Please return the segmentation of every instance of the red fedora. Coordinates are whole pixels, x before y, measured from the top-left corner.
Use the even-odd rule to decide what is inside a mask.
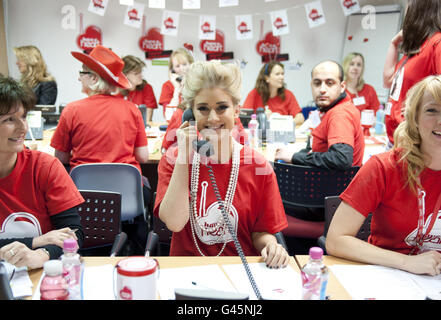
[[[111,84],[112,84],[125,89],[129,89],[131,86],[131,84],[124,74],[123,71],[124,65],[124,61],[117,55],[109,49],[101,45],[97,45],[89,54],[85,54],[81,52],[70,52],[73,56],[100,76]]]

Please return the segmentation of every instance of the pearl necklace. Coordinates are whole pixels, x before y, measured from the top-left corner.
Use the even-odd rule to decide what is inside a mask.
[[[193,158],[190,188],[190,213],[189,211],[191,229],[194,243],[201,256],[205,256],[202,252],[198,244],[195,233],[198,233],[198,237],[200,238],[199,234],[203,231],[210,233],[222,227],[223,230],[228,230],[226,227],[226,222],[221,214],[217,222],[214,226],[206,226],[201,221],[201,217],[198,216],[197,209],[197,194],[199,181],[200,159],[200,155],[196,152]],[[233,139],[232,146],[232,165],[229,182],[224,203],[224,209],[228,216],[229,215],[235,192],[238,178],[240,163],[240,152],[243,146],[241,145]],[[226,240],[217,256],[221,254],[226,246],[227,242]],[[199,232],[194,232],[197,227]]]

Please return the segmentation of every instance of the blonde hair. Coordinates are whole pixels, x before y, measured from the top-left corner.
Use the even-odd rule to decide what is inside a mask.
[[[412,191],[416,193],[416,188],[419,184],[417,179],[425,167],[424,157],[428,157],[420,149],[422,140],[418,127],[418,119],[420,112],[422,100],[425,92],[429,92],[437,103],[441,105],[441,76],[429,76],[416,84],[408,91],[405,103],[405,119],[397,128],[394,133],[394,149],[401,148],[401,159],[407,168],[407,183],[410,187]]]
[[[94,84],[89,86],[90,91],[88,95],[107,94],[111,94],[117,90],[117,86],[114,85],[109,83],[90,68],[83,64],[83,66],[84,70],[91,73],[92,75],[97,77],[97,82]]]
[[[181,61],[185,59],[189,64],[192,64],[194,61],[194,59],[187,49],[183,48],[179,48],[172,52],[172,53],[169,60],[169,70],[172,71],[173,69],[173,63],[172,61],[174,57],[180,61]]]
[[[198,61],[192,64],[185,78],[182,93],[184,100],[188,107],[193,108],[194,104],[194,99],[201,90],[206,89],[220,88],[226,92],[232,99],[233,105],[238,105],[241,98],[242,77],[239,67],[235,64],[223,64],[218,60],[212,60],[210,61]]]
[[[21,77],[21,81],[29,87],[34,88],[38,83],[42,82],[51,81],[55,81],[54,77],[47,71],[47,67],[44,61],[40,51],[37,47],[30,45],[28,46],[14,47],[13,50],[18,60],[26,65],[26,70]]]
[[[343,61],[342,65],[344,77],[344,81],[347,81],[350,64],[354,58],[358,56],[361,57],[363,63],[361,73],[357,83],[356,90],[357,88],[357,91],[363,90],[362,89],[365,83],[363,76],[365,68],[365,60],[362,54],[357,52],[354,52],[347,54]]]

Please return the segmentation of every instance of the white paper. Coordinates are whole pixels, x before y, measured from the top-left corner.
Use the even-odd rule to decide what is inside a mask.
[[[264,299],[287,300],[300,300],[302,297],[302,287],[300,275],[292,267],[288,266],[286,268],[272,269],[268,268],[265,263],[250,263],[249,266],[258,288],[261,295]],[[234,264],[232,265],[223,265],[222,267],[237,289],[238,293],[248,293],[253,300],[257,299],[249,280],[244,267],[242,264]]]
[[[212,15],[201,15],[199,21],[199,39],[208,40],[215,40],[216,36],[216,16]]]
[[[165,9],[165,0],[149,0],[149,8]]]
[[[420,300],[425,299],[426,293],[413,281],[410,273],[400,270],[381,266],[367,265],[335,265],[330,266],[331,270],[354,300],[369,300],[373,299],[380,300]]]
[[[166,35],[173,36],[177,36],[179,24],[179,19],[180,15],[179,12],[169,11],[164,11],[163,14],[161,26],[161,34]]]
[[[219,7],[225,7],[234,6],[238,6],[239,4],[239,0],[219,0]]]
[[[316,1],[305,4],[306,17],[310,28],[316,27],[326,23],[326,21],[321,1]]]
[[[353,13],[360,11],[360,6],[358,0],[339,0],[341,6],[343,10],[345,16],[347,16]]]
[[[374,124],[375,116],[374,111],[370,109],[366,109],[361,112],[361,125],[371,126]]]
[[[235,21],[236,39],[238,40],[242,40],[253,39],[253,30],[252,15],[238,15],[236,16],[235,17]]]
[[[183,9],[200,9],[200,0],[182,0]]]
[[[88,11],[100,15],[100,16],[104,16],[108,4],[108,0],[90,0]]]
[[[274,11],[270,12],[271,22],[273,35],[276,36],[283,35],[291,33],[290,32],[287,15],[287,10],[280,10],[278,11]]]
[[[220,291],[231,292],[237,293],[236,290],[220,267],[217,265],[208,265],[204,266],[200,266],[176,268],[171,268],[161,269],[159,274],[158,289],[161,300],[175,300],[174,288],[210,290],[209,289]]]
[[[114,266],[109,264],[106,265],[90,267],[85,267],[83,274],[83,289],[83,300],[115,300],[113,288],[114,278]]]
[[[32,296],[32,289],[33,285],[30,279],[28,274],[27,267],[17,267],[3,260],[2,263],[6,268],[7,274],[10,280],[10,284],[13,295],[16,298]]]
[[[144,12],[144,4],[136,2],[134,2],[133,6],[128,6],[125,15],[124,24],[135,28],[141,28],[142,23],[142,19]]]

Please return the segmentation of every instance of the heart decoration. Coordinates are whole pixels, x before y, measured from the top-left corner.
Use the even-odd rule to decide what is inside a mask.
[[[77,38],[77,43],[78,47],[82,49],[84,52],[88,53],[94,48],[98,45],[102,45],[102,35],[101,30],[98,26],[91,25],[86,28],[86,29],[84,33],[79,35]]]
[[[364,38],[363,41],[364,42],[368,42],[370,40],[368,38]]]
[[[353,38],[353,36],[351,34],[349,37],[348,35],[348,39],[350,42]]]
[[[215,40],[204,40],[200,41],[200,48],[203,52],[207,54],[212,53],[220,53],[224,52],[224,48],[225,48],[224,44],[224,40],[225,38],[223,32],[217,29],[216,30],[216,35]]]
[[[279,54],[280,52],[280,37],[276,36],[273,35],[272,30],[265,35],[264,39],[257,42],[256,49],[259,55],[263,56],[264,55],[274,54]]]
[[[149,29],[146,35],[140,38],[138,43],[141,50],[145,52],[162,51],[164,50],[164,40],[159,28],[152,28],[150,29]]]

